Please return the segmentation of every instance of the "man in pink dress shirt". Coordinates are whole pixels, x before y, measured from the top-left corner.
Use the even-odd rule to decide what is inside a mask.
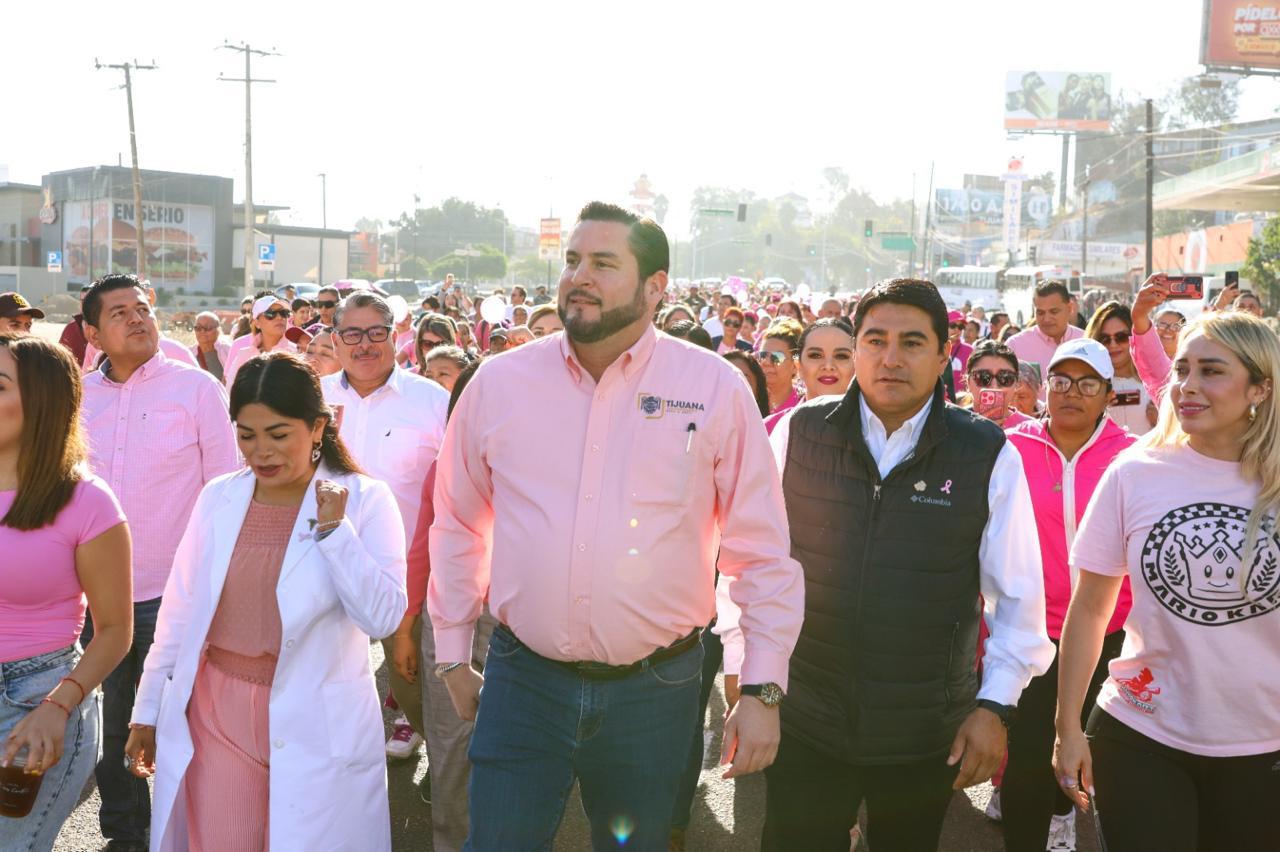
[[[580,784],[595,847],[666,850],[673,805],[697,717],[702,657],[699,635],[714,613],[714,568],[735,579],[733,595],[743,610],[745,695],[725,722],[726,778],[758,771],[772,762],[780,735],[778,710],[804,606],[799,566],[791,559],[780,485],[755,403],[732,363],[655,330],[649,321],[667,286],[668,242],[659,226],[612,205],[594,202],[583,208],[569,244],[559,288],[559,312],[566,329],[486,361],[459,400],[438,459],[428,604],[436,645],[437,667],[462,718],[473,718],[470,850],[550,847],[575,778]],[[483,677],[469,665],[473,630],[486,598],[500,624],[492,638]]]
[[[1020,361],[1037,363],[1043,374],[1057,349],[1062,343],[1083,336],[1083,330],[1072,324],[1071,320],[1075,313],[1074,301],[1067,287],[1061,281],[1048,281],[1037,286],[1033,298],[1036,324],[1008,338],[1007,344],[1015,353]],[[1038,391],[1038,398],[1042,403],[1045,399],[1045,392],[1043,384]]]
[[[95,772],[101,797],[100,825],[112,849],[145,849],[150,817],[148,785],[124,769],[123,756],[136,688],[152,638],[160,602],[176,549],[198,494],[207,482],[240,466],[225,393],[220,383],[205,371],[170,359],[160,347],[159,332],[146,291],[135,276],[112,274],[95,283],[82,302],[88,343],[105,353],[106,359],[84,377],[82,415],[90,445],[90,464],[94,473],[107,481],[129,520],[133,542],[134,633],[131,651],[103,683],[103,753]],[[92,615],[86,621],[84,644],[92,635]]]

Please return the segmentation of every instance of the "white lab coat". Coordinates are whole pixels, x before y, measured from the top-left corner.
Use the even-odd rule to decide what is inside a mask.
[[[404,530],[395,501],[386,484],[361,475],[335,475],[322,464],[316,478],[335,481],[349,490],[345,520],[320,542],[310,531],[317,512],[314,486],[308,488],[286,551],[277,588],[283,636],[269,706],[270,743],[269,842],[272,850],[391,850],[388,798],[380,702],[368,660],[369,637],[389,636],[399,624],[407,606]],[[235,544],[254,490],[256,476],[246,469],[212,480],[201,492],[177,552],[136,698],[132,722],[157,726],[156,766],[150,849],[177,852],[187,849],[184,775],[194,750],[185,712]]]

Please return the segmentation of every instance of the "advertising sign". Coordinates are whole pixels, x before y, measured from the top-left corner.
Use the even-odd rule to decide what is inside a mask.
[[[1004,128],[1014,130],[1110,131],[1112,117],[1112,102],[1110,94],[1110,75],[1105,73],[1034,71],[1011,71],[1006,76]]]
[[[189,292],[211,292],[213,285],[212,255],[214,239],[214,212],[212,207],[201,205],[144,203],[142,213],[147,273],[154,286],[161,287],[183,287]],[[99,199],[95,201],[69,201],[64,204],[64,259],[70,282],[83,283],[109,272],[135,272],[137,267],[137,235],[133,201]]]
[[[1241,70],[1264,69],[1272,73],[1280,73],[1280,0],[1206,0],[1205,5],[1200,62],[1214,68]]]
[[[935,219],[939,230],[954,232],[969,230],[980,230],[979,225],[997,229],[1003,223],[1004,193],[1000,191],[969,189],[936,189],[935,194]],[[1036,227],[1042,229],[1048,227],[1052,212],[1052,199],[1038,187],[1022,191],[1022,217]]]
[[[540,222],[539,245],[539,260],[558,260],[561,255],[561,227],[559,218],[543,218]]]

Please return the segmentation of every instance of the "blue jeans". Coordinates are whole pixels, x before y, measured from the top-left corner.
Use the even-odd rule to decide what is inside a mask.
[[[714,687],[716,676],[723,660],[723,644],[720,636],[709,629],[715,625],[715,620],[703,633],[701,638],[704,654],[698,713],[693,729],[688,760],[682,775],[674,808],[672,824],[674,828],[686,829],[690,822],[692,806],[703,766],[705,718],[711,692]]]
[[[51,850],[63,824],[74,808],[92,772],[100,744],[100,709],[97,693],[91,693],[75,710],[68,721],[64,737],[62,755],[58,763],[46,772],[31,813],[20,819],[0,818],[0,850],[7,852],[47,852]],[[4,741],[17,724],[47,696],[74,667],[80,656],[78,649],[70,647],[12,662],[0,663],[0,742]]]
[[[575,778],[579,783],[595,850],[630,849],[665,852],[677,788],[688,757],[689,735],[696,721],[703,653],[701,643],[680,655],[646,667],[632,676],[615,680],[590,680],[532,652],[501,628],[493,633],[487,656],[479,711],[471,741],[470,834],[465,849],[474,852],[518,852],[522,850],[550,850]]]
[[[147,845],[151,813],[148,782],[134,775],[122,766],[138,681],[141,677],[146,656],[151,646],[161,599],[146,600],[133,604],[134,625],[132,646],[125,657],[103,682],[102,753],[96,768],[95,775],[101,799],[99,818],[102,835],[110,841]],[[93,635],[93,623],[89,616],[82,635],[82,646],[87,646]]]

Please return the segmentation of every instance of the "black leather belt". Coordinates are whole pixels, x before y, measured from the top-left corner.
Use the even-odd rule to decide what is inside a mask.
[[[567,661],[555,660],[539,655],[522,642],[505,624],[499,623],[494,632],[499,632],[518,645],[546,661],[567,669],[577,675],[587,679],[598,680],[612,680],[625,678],[643,671],[656,664],[680,655],[690,650],[700,641],[702,629],[698,628],[669,646],[657,650],[648,656],[631,664],[616,666],[594,661]]]

